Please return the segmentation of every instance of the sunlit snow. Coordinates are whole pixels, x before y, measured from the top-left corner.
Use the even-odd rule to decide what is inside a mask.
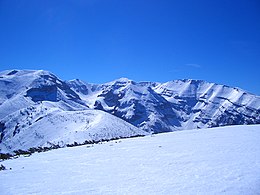
[[[0,171],[0,191],[2,195],[9,194],[168,194],[260,194],[260,125],[253,125],[251,126],[239,126],[215,128],[203,130],[182,131],[155,135],[151,135],[141,138],[135,138],[119,140],[100,144],[58,149],[43,153],[37,153],[30,156],[1,162],[8,170]]]

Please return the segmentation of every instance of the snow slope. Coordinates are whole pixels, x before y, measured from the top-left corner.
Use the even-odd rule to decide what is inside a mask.
[[[4,126],[2,127],[0,143],[0,153],[9,153],[17,149],[27,150],[30,148],[45,147],[49,147],[57,145],[62,147],[75,142],[81,144],[87,141],[97,141],[105,139],[128,137],[139,135],[146,135],[147,133],[124,121],[114,116],[99,110],[69,111],[64,111],[56,107],[44,104],[36,106],[32,106],[18,111],[5,117],[1,122]]]
[[[181,131],[154,135],[141,138],[135,138],[95,145],[93,147],[83,146],[53,150],[45,153],[36,153],[27,158],[23,157],[16,159],[1,162],[7,169],[12,168],[12,170],[0,171],[0,191],[2,195],[17,194],[168,194],[243,194],[251,195],[260,194],[260,125],[254,125],[250,126],[238,126],[214,128],[205,130]]]

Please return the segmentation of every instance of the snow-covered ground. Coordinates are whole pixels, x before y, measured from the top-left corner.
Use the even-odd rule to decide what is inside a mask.
[[[237,126],[188,131],[182,131],[155,135],[138,138],[124,139],[91,146],[86,145],[72,148],[64,148],[50,151],[43,153],[37,153],[30,156],[1,162],[8,170],[0,171],[0,194],[117,194],[237,194],[260,194],[260,125],[253,125],[251,126]]]

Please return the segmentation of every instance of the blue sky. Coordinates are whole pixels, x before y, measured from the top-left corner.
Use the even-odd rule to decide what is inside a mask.
[[[0,70],[11,69],[43,69],[51,71],[66,80],[77,78],[93,83],[103,83],[122,77],[126,77],[138,81],[156,81],[163,82],[176,79],[188,78],[199,79],[242,88],[250,92],[260,95],[260,0],[221,0],[215,1],[201,0],[87,0],[0,0]]]

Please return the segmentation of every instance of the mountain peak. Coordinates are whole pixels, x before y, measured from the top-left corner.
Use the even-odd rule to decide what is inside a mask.
[[[66,82],[71,83],[72,83],[76,85],[84,85],[88,84],[83,81],[79,79],[73,79]]]
[[[134,84],[135,82],[134,81],[124,77],[117,79],[107,83],[104,85],[110,85],[125,84]]]
[[[118,82],[122,82],[123,83],[129,82],[133,81],[125,77],[122,77],[113,81]]]
[[[11,76],[14,75],[18,76],[30,74],[39,75],[55,75],[49,71],[43,70],[22,70],[16,69],[12,69],[10,70],[5,70],[1,72],[0,71],[0,75],[5,76],[3,75],[7,76]]]

